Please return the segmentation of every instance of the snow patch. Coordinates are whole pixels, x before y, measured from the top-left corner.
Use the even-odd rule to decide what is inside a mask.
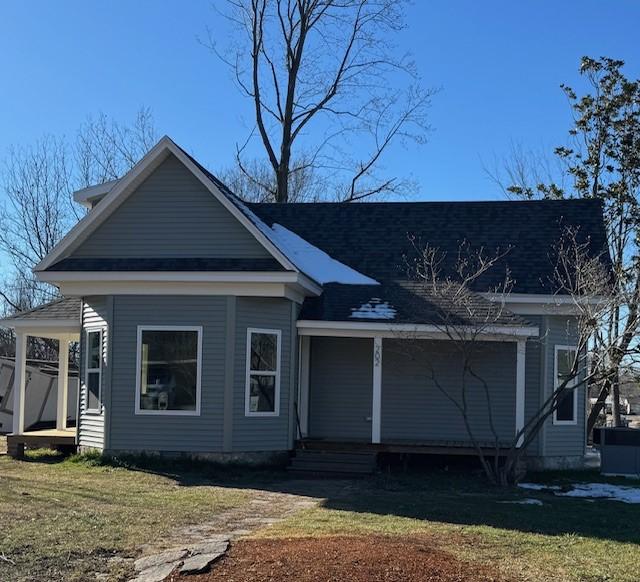
[[[527,489],[545,491],[553,491],[556,496],[570,497],[575,498],[586,498],[586,500],[601,499],[617,501],[633,504],[640,504],[640,488],[621,486],[602,483],[572,484],[572,489],[563,492],[559,486],[547,486],[530,483],[522,483],[518,486]]]
[[[518,487],[531,490],[538,491],[560,491],[561,487],[557,486],[553,486],[533,483],[518,483]]]
[[[270,230],[272,234],[271,241],[302,271],[320,284],[331,283],[358,285],[378,285],[378,282],[366,276],[336,260],[323,251],[308,242],[295,233],[278,224],[273,224]]]
[[[383,301],[379,298],[371,298],[369,302],[363,304],[358,308],[352,308],[350,318],[367,319],[381,320],[380,319],[390,320],[395,318],[397,312],[387,301]]]
[[[588,484],[574,484],[572,490],[566,492],[556,493],[556,495],[579,498],[583,497],[590,498],[608,499],[627,503],[636,504],[640,503],[640,488],[636,488],[599,483],[592,483]]]

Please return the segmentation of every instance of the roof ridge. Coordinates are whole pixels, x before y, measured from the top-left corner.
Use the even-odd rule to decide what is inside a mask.
[[[291,202],[287,203],[265,202],[242,202],[249,207],[256,207],[261,208],[275,206],[303,207],[322,206],[349,207],[355,208],[360,207],[385,206],[436,205],[509,205],[513,206],[517,205],[566,204],[603,204],[602,200],[597,198],[567,198],[563,199],[510,200],[433,200],[397,201],[383,201],[343,202],[322,201],[312,202]]]

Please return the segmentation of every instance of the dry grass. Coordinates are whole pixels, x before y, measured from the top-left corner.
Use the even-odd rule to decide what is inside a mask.
[[[130,554],[140,545],[161,536],[172,528],[210,518],[214,513],[246,503],[248,495],[239,489],[215,486],[204,483],[187,483],[184,479],[120,467],[104,466],[90,458],[64,460],[48,454],[34,454],[25,461],[16,461],[4,456],[0,457],[0,553],[16,564],[0,560],[0,580],[76,580],[95,579],[90,573],[104,569],[107,559],[115,554]]]

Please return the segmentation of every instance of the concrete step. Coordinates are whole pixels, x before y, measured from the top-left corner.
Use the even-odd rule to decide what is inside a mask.
[[[369,467],[374,466],[376,461],[375,457],[371,458],[342,458],[338,456],[330,455],[325,456],[321,455],[297,455],[292,459],[296,462],[302,462],[322,465],[323,464],[334,464]]]
[[[298,449],[296,452],[296,458],[330,459],[335,459],[340,461],[349,462],[351,461],[356,462],[373,462],[376,458],[376,453],[368,452],[332,451],[310,450]]]
[[[376,467],[376,457],[375,453],[363,452],[346,452],[310,450],[297,450],[295,455],[291,460],[288,470],[293,473],[324,474],[340,475],[344,476],[353,475],[364,475],[373,473]]]

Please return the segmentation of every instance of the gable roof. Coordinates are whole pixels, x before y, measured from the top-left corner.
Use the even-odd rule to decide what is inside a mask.
[[[212,181],[210,172],[207,172],[168,137],[164,136],[128,173],[115,183],[96,208],[80,220],[41,262],[35,267],[34,271],[45,271],[76,248],[110,216],[128,196],[134,192],[138,185],[152,173],[169,155],[173,154],[196,176],[211,193],[265,248],[285,269],[298,271],[291,262],[255,224],[239,207],[235,198],[220,190],[218,181]]]
[[[506,252],[505,256],[472,284],[472,291],[488,292],[504,281],[507,268],[514,283],[513,292],[527,294],[552,294],[558,291],[552,283],[557,247],[566,226],[578,227],[578,237],[588,243],[592,257],[601,256],[605,263],[610,262],[600,200],[591,199],[571,199],[567,200],[471,202],[390,202],[354,203],[248,204],[249,208],[268,225],[278,224],[293,231],[337,260],[380,282],[407,279],[406,261],[415,258],[415,250],[409,237],[414,236],[418,245],[430,244],[446,255],[441,267],[443,276],[452,274],[460,244],[467,243],[473,250],[482,248],[490,255]]]
[[[113,185],[99,205],[77,224],[37,267],[38,271],[132,270],[153,271],[216,270],[243,271],[258,266],[267,270],[275,270],[273,263],[257,264],[189,258],[182,263],[162,258],[121,260],[82,260],[64,258],[96,229],[169,154],[175,155],[268,251],[283,270],[290,270],[321,284],[336,282],[352,285],[365,285],[407,280],[406,264],[416,257],[413,238],[418,246],[429,244],[444,253],[443,275],[451,274],[461,244],[466,243],[472,249],[484,249],[487,254],[505,253],[497,265],[473,282],[472,291],[489,292],[503,281],[507,271],[514,282],[513,292],[525,294],[552,294],[557,292],[552,283],[555,250],[566,226],[578,227],[578,237],[588,242],[591,253],[609,262],[601,203],[597,200],[509,201],[481,202],[370,202],[356,203],[251,204],[243,202],[214,175],[170,139],[165,136],[131,171]]]

